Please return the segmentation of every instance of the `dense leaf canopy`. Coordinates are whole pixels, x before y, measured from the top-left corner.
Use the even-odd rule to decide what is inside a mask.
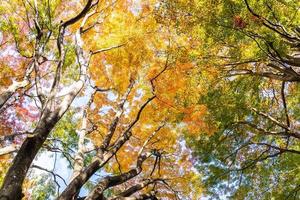
[[[296,0],[200,0],[187,1],[149,0],[145,1],[127,0],[82,0],[78,1],[50,0],[2,0],[0,9],[0,200],[37,199],[98,199],[102,200],[133,199],[262,199],[298,199],[300,194],[300,84],[300,3]]]
[[[199,100],[199,104],[207,106],[210,121],[216,125],[217,130],[213,135],[201,134],[197,138],[188,136],[188,143],[193,146],[195,154],[198,158],[198,168],[211,199],[225,198],[240,199],[299,199],[299,147],[299,72],[299,52],[300,38],[299,25],[300,21],[299,6],[299,1],[243,1],[225,0],[223,1],[195,1],[191,2],[179,1],[171,1],[164,4],[169,11],[168,16],[173,17],[179,30],[185,33],[189,33],[200,45],[189,52],[202,70],[203,77],[208,76],[204,73],[215,68],[218,76],[212,81],[208,81],[206,85],[202,85],[204,91]]]

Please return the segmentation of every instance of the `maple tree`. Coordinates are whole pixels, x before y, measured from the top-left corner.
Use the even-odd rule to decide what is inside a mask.
[[[213,71],[218,75],[212,80],[208,80],[202,87],[202,95],[199,101],[200,105],[206,105],[210,116],[210,121],[216,125],[217,130],[213,135],[199,134],[198,138],[187,136],[188,140],[198,158],[198,169],[204,175],[202,180],[207,189],[207,194],[213,199],[229,198],[236,199],[295,199],[299,198],[299,140],[299,63],[299,44],[300,40],[299,23],[299,1],[255,1],[249,0],[237,1],[233,0],[215,1],[165,1],[165,8],[169,11],[165,17],[173,19],[180,31],[189,33],[193,39],[199,43],[189,52],[202,71],[202,76],[207,78],[207,73]]]
[[[61,199],[144,199],[155,199],[162,198],[173,199],[184,198],[198,199],[202,189],[199,179],[199,174],[194,170],[190,151],[185,146],[181,132],[186,129],[194,130],[193,135],[201,128],[213,129],[201,118],[207,113],[206,109],[197,102],[199,95],[197,91],[198,80],[193,79],[193,64],[186,53],[188,44],[186,35],[176,34],[173,27],[159,23],[157,10],[159,6],[156,1],[137,2],[133,1],[102,1],[96,0],[74,1],[23,1],[3,1],[0,7],[1,53],[1,93],[0,98],[1,120],[1,182],[0,199],[43,199],[54,198]],[[55,160],[53,167],[48,163],[39,166],[34,159],[51,154]],[[66,164],[71,172],[70,177],[63,177],[57,172]],[[57,160],[64,160],[62,165],[56,164]]]

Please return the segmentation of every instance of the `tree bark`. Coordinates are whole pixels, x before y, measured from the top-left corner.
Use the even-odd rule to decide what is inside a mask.
[[[148,154],[143,154],[139,155],[136,166],[136,168],[132,169],[129,171],[120,175],[114,176],[110,176],[106,177],[100,181],[97,185],[91,192],[87,197],[86,200],[94,200],[103,199],[103,192],[107,189],[114,186],[121,184],[131,179],[136,176],[142,172],[142,165],[145,160],[151,156],[151,153],[146,153]]]
[[[73,197],[80,189],[93,174],[99,169],[104,166],[115,153],[128,141],[132,134],[131,131],[132,127],[137,123],[140,117],[141,113],[147,105],[149,103],[156,97],[154,96],[150,98],[141,106],[141,107],[137,114],[136,118],[135,119],[124,132],[120,138],[116,141],[112,147],[101,159],[97,158],[83,170],[81,172],[78,176],[73,179],[62,193],[57,199],[60,200],[68,200],[73,198]]]
[[[50,100],[46,105],[42,115],[33,133],[26,138],[13,161],[11,166],[6,174],[3,184],[0,191],[0,200],[18,200],[22,198],[22,185],[25,178],[28,170],[33,160],[41,147],[47,138],[49,134],[56,124],[68,109],[71,104],[84,85],[84,81],[79,79],[70,89],[70,94],[66,95],[61,104],[58,108],[53,111],[50,108],[52,104]]]
[[[38,124],[33,133],[33,136],[27,137],[23,143],[15,158],[14,158],[12,166],[9,169],[6,175],[2,186],[0,192],[0,200],[19,200],[23,197],[22,190],[22,185],[28,170],[34,158],[44,142],[56,123],[59,119],[58,116],[58,112],[50,112],[50,110],[46,110],[40,120]]]

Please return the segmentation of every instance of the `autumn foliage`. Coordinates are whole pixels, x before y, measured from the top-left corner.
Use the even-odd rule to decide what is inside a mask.
[[[2,0],[0,8],[0,200],[39,199],[77,200],[84,199],[116,200],[167,199],[220,199],[224,198],[239,199],[296,199],[299,195],[299,137],[300,61],[299,57],[300,31],[299,2],[295,0],[286,1],[222,0],[173,1],[147,0],[143,1],[129,0],[11,0]]]
[[[111,199],[130,196],[137,198],[161,198],[174,199],[183,197],[197,199],[202,190],[198,174],[194,168],[190,150],[185,145],[183,132],[196,136],[201,132],[211,133],[212,129],[206,123],[204,117],[207,113],[205,106],[197,103],[198,92],[190,93],[199,84],[193,78],[195,65],[186,53],[189,43],[186,36],[182,34],[175,34],[175,27],[160,24],[157,19],[157,2],[153,1],[138,2],[134,1],[87,1],[25,1],[4,2],[0,8],[1,25],[1,123],[1,182],[2,186],[0,198],[17,199],[45,199],[54,197],[60,199],[76,199],[83,195],[87,199],[98,199],[102,196]],[[54,162],[50,167],[45,162],[41,167],[39,158],[45,156]],[[61,175],[60,167],[66,168],[70,176]],[[42,181],[46,182],[43,186],[38,184]],[[98,173],[105,175],[99,178]]]

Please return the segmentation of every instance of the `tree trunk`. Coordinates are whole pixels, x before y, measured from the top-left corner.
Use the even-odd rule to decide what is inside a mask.
[[[25,178],[28,170],[31,164],[37,153],[46,139],[48,135],[53,128],[57,121],[59,120],[58,113],[56,112],[45,111],[44,115],[41,118],[38,124],[31,137],[27,137],[23,143],[12,163],[13,163],[6,175],[2,186],[0,192],[0,200],[19,200],[23,197],[22,190],[22,185]]]

